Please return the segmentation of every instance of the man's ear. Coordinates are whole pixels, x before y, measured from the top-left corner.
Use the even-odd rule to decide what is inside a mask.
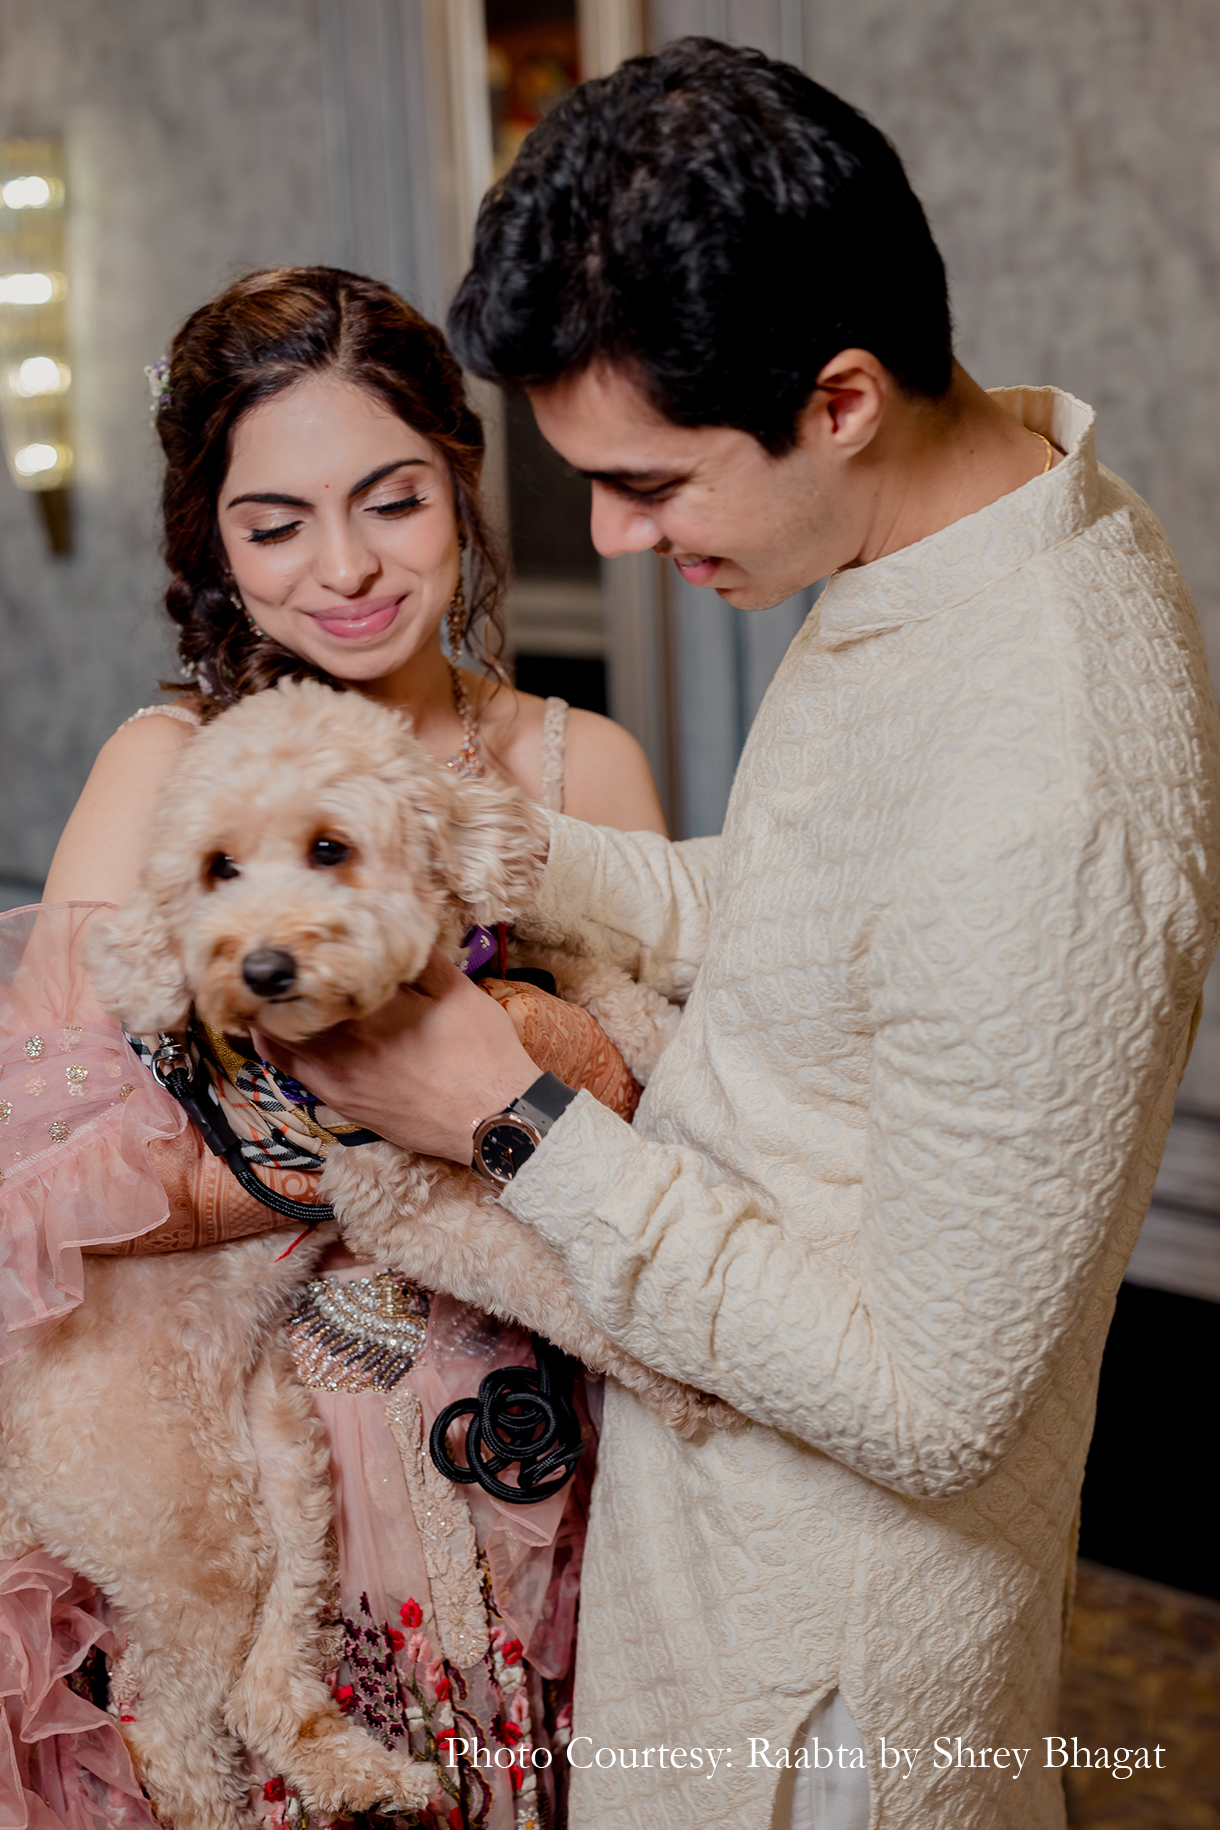
[[[855,457],[871,443],[879,430],[891,396],[897,385],[892,375],[870,351],[850,347],[838,353],[819,371],[816,388],[800,415],[797,441],[821,456]]]
[[[169,928],[149,891],[140,888],[131,894],[111,920],[96,923],[85,941],[84,958],[102,1007],[120,1019],[133,1034],[144,1035],[180,1028],[187,1018],[191,1001],[180,957]]]
[[[476,924],[511,921],[532,899],[541,878],[547,843],[547,826],[542,814],[516,789],[500,782],[449,779],[450,817],[442,845],[442,871],[449,889],[470,908]]]

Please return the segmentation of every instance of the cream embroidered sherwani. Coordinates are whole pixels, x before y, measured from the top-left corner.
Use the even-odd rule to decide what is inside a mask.
[[[744,1434],[682,1443],[619,1387],[610,1388],[581,1605],[575,1750],[732,1747],[714,1779],[650,1765],[574,1774],[573,1830],[695,1830],[768,1825],[778,1772],[749,1764],[751,1735],[786,1745],[817,1700],[839,1686],[868,1748],[873,1824],[895,1830],[1050,1830],[1064,1823],[1060,1784],[1039,1737],[1052,1732],[1074,1517],[1112,1302],[1147,1204],[1216,931],[1220,846],[1220,729],[1194,610],[1159,526],[1142,501],[1095,462],[1090,411],[1051,389],[1005,392],[1008,408],[1068,452],[1051,473],[907,550],[833,578],[774,679],[742,758],[722,838],[674,845],[555,819],[541,914],[567,929],[581,916],[599,945],[688,1009],[631,1128],[581,1093],[503,1199],[562,1253],[591,1315],[643,1361],[731,1399],[754,1423]],[[961,1735],[966,1746],[1029,1748],[1022,1772],[935,1766],[935,1738]],[[879,1765],[879,1737],[919,1752],[912,1774]]]

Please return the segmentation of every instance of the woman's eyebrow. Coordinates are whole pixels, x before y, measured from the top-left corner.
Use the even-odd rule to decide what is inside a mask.
[[[421,458],[405,458],[390,462],[372,471],[353,486],[349,493],[349,499],[357,496],[377,482],[399,469],[409,467],[428,467],[429,460]]]
[[[249,493],[233,497],[227,505],[230,509],[236,506],[248,503],[289,506],[307,509],[311,504],[303,499],[280,493],[265,492],[263,493]]]
[[[298,508],[309,508],[314,505],[305,499],[278,492],[251,492],[234,497],[227,504],[229,509],[244,504],[253,504],[287,506]],[[421,458],[406,458],[396,460],[375,469],[356,483],[349,492],[349,499],[354,498],[387,476],[400,469],[410,467],[428,467],[429,460]]]

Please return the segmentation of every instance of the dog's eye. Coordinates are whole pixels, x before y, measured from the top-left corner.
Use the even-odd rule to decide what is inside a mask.
[[[315,839],[310,850],[310,863],[323,868],[335,867],[345,861],[350,855],[351,847],[339,840],[323,836]]]
[[[227,880],[240,876],[240,868],[235,860],[228,854],[217,852],[209,860],[206,870],[207,876],[213,880]]]

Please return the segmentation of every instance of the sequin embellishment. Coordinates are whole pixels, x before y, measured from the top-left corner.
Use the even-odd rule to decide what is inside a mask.
[[[391,1390],[414,1364],[426,1343],[428,1296],[390,1271],[375,1277],[344,1282],[334,1277],[314,1279],[306,1286],[286,1326],[299,1377],[309,1386],[330,1391]]]
[[[124,1103],[128,1100],[135,1090],[131,1083],[124,1083],[118,1090],[118,1096],[120,1101]]]
[[[54,1120],[49,1127],[49,1135],[54,1142],[64,1142],[71,1134],[71,1128],[64,1120]]]
[[[60,1039],[60,1045],[63,1050],[69,1051],[75,1048],[80,1044],[83,1033],[82,1025],[66,1025],[62,1032]]]
[[[24,1091],[36,1097],[45,1091],[47,1082],[41,1074],[34,1073],[27,1076],[24,1082]]]
[[[34,1060],[42,1056],[45,1045],[40,1035],[32,1035],[24,1042],[24,1052],[29,1059]]]
[[[69,1097],[78,1098],[84,1097],[86,1092],[85,1084],[89,1075],[89,1070],[82,1065],[70,1065],[64,1070],[68,1084]]]
[[[7,1124],[11,1118],[12,1114],[12,1108],[11,1103],[4,1101],[0,1101],[0,1124]]]

